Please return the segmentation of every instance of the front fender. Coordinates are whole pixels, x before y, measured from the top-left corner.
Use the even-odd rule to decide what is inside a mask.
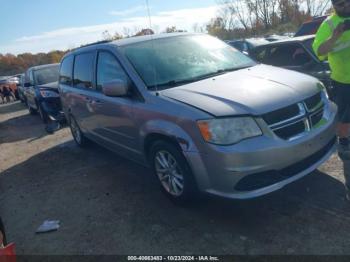
[[[162,135],[177,141],[182,150],[185,157],[192,171],[196,181],[198,187],[201,191],[205,191],[205,189],[209,188],[210,180],[206,170],[200,153],[194,141],[196,137],[196,133],[192,134],[192,135],[183,128],[175,123],[162,120],[153,120],[146,123],[141,129],[140,137],[142,138],[142,144],[145,149],[145,143],[150,135]]]
[[[176,124],[165,120],[151,120],[144,124],[140,129],[140,135],[142,147],[144,148],[146,139],[150,135],[160,135],[165,136],[174,140],[177,141],[184,152],[199,152],[193,140],[189,134],[183,128]]]

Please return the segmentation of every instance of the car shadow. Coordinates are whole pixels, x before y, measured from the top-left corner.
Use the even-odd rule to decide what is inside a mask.
[[[209,197],[193,203],[185,207],[176,206],[161,193],[157,180],[148,168],[138,165],[94,144],[85,149],[78,148],[72,140],[38,154],[0,174],[0,212],[7,223],[9,240],[16,240],[19,254],[62,254],[62,250],[67,254],[209,254],[290,254],[337,254],[345,251],[350,252],[347,233],[350,229],[350,205],[344,201],[344,188],[342,183],[328,174],[317,171],[277,192],[254,200],[238,201]],[[36,228],[43,221],[48,218],[61,221],[61,227],[58,233],[50,235],[34,235]]]
[[[28,139],[31,139],[27,142],[32,142],[45,136],[49,134],[45,131],[45,126],[38,115],[32,115],[28,114],[24,114],[19,116],[8,119],[0,123],[0,127],[1,131],[0,136],[0,143],[10,143]]]

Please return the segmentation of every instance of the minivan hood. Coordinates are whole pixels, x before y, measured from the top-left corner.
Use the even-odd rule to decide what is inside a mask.
[[[38,88],[43,89],[54,89],[56,92],[58,89],[58,83],[57,81],[55,82],[49,83],[41,85],[38,85]]]
[[[177,87],[161,91],[160,94],[164,96],[195,107],[215,116],[246,115],[261,115],[287,106],[301,101],[319,92],[318,80],[314,78],[304,74],[271,66],[263,65],[258,65],[247,69],[244,69],[207,79]]]

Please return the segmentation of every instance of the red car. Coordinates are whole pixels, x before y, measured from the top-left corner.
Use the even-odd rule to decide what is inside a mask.
[[[14,243],[8,244],[6,238],[4,226],[0,216],[0,261],[12,262],[16,262],[15,249],[15,245]]]
[[[0,249],[2,246],[6,246],[7,245],[5,231],[3,223],[1,219],[1,216],[0,219]]]

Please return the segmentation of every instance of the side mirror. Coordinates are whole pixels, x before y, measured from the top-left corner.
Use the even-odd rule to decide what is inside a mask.
[[[105,82],[102,87],[102,91],[106,96],[115,97],[119,97],[128,95],[129,87],[128,82],[120,79],[117,79],[109,82]]]

